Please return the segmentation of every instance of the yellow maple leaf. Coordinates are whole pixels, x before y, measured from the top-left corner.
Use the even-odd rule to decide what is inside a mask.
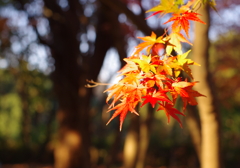
[[[148,73],[150,71],[151,71],[156,74],[156,65],[153,65],[150,63],[152,58],[151,59],[151,55],[147,56],[146,55],[142,55],[142,59],[134,59],[131,61],[138,63],[139,65],[139,66],[143,72]]]
[[[178,5],[182,4],[184,2],[181,0],[161,0],[159,5],[156,6],[147,11],[146,12],[146,13],[150,12],[154,12],[153,14],[148,17],[148,18],[157,14],[160,13],[163,15],[165,15],[167,13],[175,13],[179,11]]]
[[[186,59],[186,58],[191,51],[191,50],[188,51],[183,54],[177,56],[177,60],[180,66],[181,64],[182,66],[186,63],[189,65],[196,65],[200,66],[201,65],[197,63],[190,59]]]
[[[201,65],[197,63],[190,59],[188,59],[186,58],[190,52],[191,50],[188,51],[183,54],[179,55],[178,55],[176,60],[177,60],[178,65],[182,67],[183,71],[186,73],[193,79],[192,73],[191,70],[188,65],[196,65],[200,66]],[[179,69],[180,70],[181,69],[176,68],[175,71],[175,76],[177,77],[180,73]]]

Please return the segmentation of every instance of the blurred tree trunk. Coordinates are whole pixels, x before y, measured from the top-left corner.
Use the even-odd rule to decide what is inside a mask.
[[[151,131],[151,127],[153,120],[154,109],[148,104],[145,114],[142,114],[140,117],[140,122],[139,139],[139,145],[138,156],[136,164],[136,168],[144,168],[145,166],[145,164],[147,153],[149,143],[149,139]]]
[[[50,44],[51,54],[55,61],[55,70],[52,76],[55,92],[57,96],[59,104],[59,109],[57,115],[57,119],[59,123],[58,138],[58,142],[54,152],[55,162],[55,168],[77,168],[81,167],[86,168],[90,168],[89,144],[90,140],[89,135],[89,114],[88,116],[89,108],[89,104],[90,92],[83,86],[86,78],[84,70],[81,66],[80,59],[79,43],[77,36],[80,30],[79,14],[82,10],[78,1],[74,0],[68,1],[69,5],[69,11],[63,11],[58,5],[56,1],[51,1],[45,0],[45,6],[44,13],[46,17],[48,17],[51,33],[52,40]]]
[[[208,7],[203,7],[199,8],[200,18],[208,24],[206,25],[196,22],[195,27],[195,36],[193,48],[193,60],[202,65],[199,67],[193,67],[193,73],[196,81],[200,81],[200,83],[196,85],[195,89],[208,97],[201,97],[197,98],[199,105],[198,104],[201,123],[202,130],[201,131],[202,138],[201,145],[201,168],[221,168],[220,159],[220,118],[219,113],[217,109],[216,102],[216,96],[214,93],[214,84],[210,75],[208,62],[209,56],[208,52],[209,46],[208,31],[210,22],[209,19],[209,11]]]
[[[58,135],[59,133],[58,144],[55,150],[55,168],[90,168],[90,160],[89,149],[90,143],[89,120],[89,110],[90,98],[92,94],[92,90],[84,87],[86,83],[86,79],[91,79],[96,80],[102,65],[106,52],[113,46],[113,41],[111,31],[113,27],[107,17],[108,13],[106,7],[102,5],[100,5],[98,13],[98,23],[96,27],[96,36],[94,53],[92,57],[83,57],[79,50],[79,42],[77,38],[81,28],[87,27],[83,21],[86,19],[84,15],[78,15],[83,12],[78,0],[69,0],[69,11],[63,12],[55,2],[45,0],[46,11],[51,10],[52,15],[48,16],[52,35],[52,43],[50,46],[52,55],[55,60],[55,66],[56,68],[53,74],[54,87],[59,101],[59,108],[57,117],[59,122],[59,128]],[[58,18],[52,17],[58,13]]]
[[[145,162],[149,141],[149,140],[151,125],[153,119],[153,115],[154,109],[149,105],[144,106],[146,107],[141,108],[142,113],[140,116],[136,116],[133,114],[131,114],[131,119],[130,123],[129,130],[126,137],[124,147],[124,168],[144,168],[145,166]]]
[[[140,123],[139,116],[137,116],[133,114],[131,114],[131,119],[129,129],[125,139],[125,142],[123,152],[124,163],[123,164],[124,166],[122,167],[127,168],[135,168],[136,166],[137,159],[139,150],[139,137],[140,139],[139,135]]]

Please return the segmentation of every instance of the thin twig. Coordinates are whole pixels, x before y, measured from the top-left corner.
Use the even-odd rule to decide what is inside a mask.
[[[90,88],[91,88],[101,85],[112,85],[108,83],[99,83],[92,80],[87,80],[89,79],[85,80],[89,83],[91,84],[86,84],[85,87]]]

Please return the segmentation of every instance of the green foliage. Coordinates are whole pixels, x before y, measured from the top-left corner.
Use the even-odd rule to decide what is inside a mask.
[[[0,138],[3,139],[7,140],[7,145],[9,145],[11,147],[16,147],[16,145],[20,145],[19,143],[21,131],[21,102],[19,96],[15,93],[10,93],[8,94],[4,94],[6,95],[0,97]]]
[[[240,130],[240,117],[239,113],[240,109],[240,84],[239,86],[240,78],[239,74],[240,72],[239,65],[240,67],[240,53],[239,49],[240,41],[240,32],[234,31],[230,31],[222,35],[211,44],[210,53],[210,69],[213,75],[213,80],[215,84],[217,92],[218,102],[221,113],[222,129],[224,157],[226,165],[230,167],[238,167],[237,163],[240,156],[240,146],[239,144],[240,138],[239,134]]]
[[[18,148],[24,145],[23,138],[24,134],[23,129],[23,122],[30,132],[25,134],[29,134],[30,138],[28,148],[39,145],[45,142],[46,138],[46,131],[48,131],[49,119],[55,109],[54,104],[53,106],[54,100],[52,93],[52,83],[49,77],[40,72],[36,70],[28,70],[27,63],[23,61],[19,61],[19,67],[6,69],[0,69],[0,94],[0,138],[1,142],[7,144],[5,145],[11,148]],[[26,113],[28,117],[24,119],[24,113]],[[52,116],[52,120],[54,119]]]
[[[235,106],[240,103],[240,88],[239,84],[240,78],[239,74],[240,72],[239,65],[240,67],[239,61],[240,63],[240,52],[238,48],[238,47],[240,43],[239,32],[230,31],[230,32],[220,36],[216,41],[212,43],[212,45],[210,49],[210,68],[212,72],[214,75],[213,77],[218,91],[217,93],[222,105],[226,108],[230,107]]]

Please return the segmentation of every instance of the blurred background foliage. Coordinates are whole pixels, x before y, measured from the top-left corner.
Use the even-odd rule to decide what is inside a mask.
[[[55,70],[55,61],[51,56],[51,45],[44,45],[45,41],[51,39],[48,17],[58,20],[62,17],[45,7],[42,0],[1,0],[0,5],[0,130],[0,163],[6,167],[10,164],[23,163],[35,163],[53,165],[53,154],[58,126],[56,115],[59,103],[53,90],[52,74]],[[240,24],[235,22],[240,14],[240,7],[237,1],[217,2],[219,6],[219,14],[212,12],[212,26],[210,32],[210,69],[216,85],[215,89],[218,100],[218,107],[221,111],[223,159],[225,167],[235,168],[240,167],[240,104],[240,49]],[[95,89],[91,97],[90,119],[90,136],[91,140],[90,151],[92,167],[122,167],[124,142],[131,122],[138,123],[145,122],[148,117],[148,108],[141,108],[139,119],[129,114],[124,124],[122,133],[118,131],[118,119],[114,120],[106,128],[105,124],[111,113],[106,113],[107,109],[102,91],[106,88],[99,87]],[[168,124],[164,113],[159,111],[153,113],[153,117],[150,121],[151,132],[149,136],[149,144],[146,159],[146,165],[163,168],[168,167],[200,167],[184,117],[182,117],[184,128],[180,128],[176,122],[172,121]],[[83,8],[83,14],[79,18],[82,24],[81,31],[76,38],[79,40],[79,49],[84,59],[91,58],[94,52],[98,17],[100,3],[111,1],[81,0],[79,2]],[[143,36],[149,29],[157,30],[162,29],[158,17],[147,20],[146,27],[139,28],[139,24],[129,20],[126,13],[118,10],[117,21],[124,33],[124,41],[126,42],[125,51],[128,55],[139,41],[134,36]],[[112,82],[117,80],[113,77],[121,64],[118,57],[122,58],[115,44],[115,49],[109,48],[98,79],[103,82]],[[119,0],[138,18],[145,18],[144,11],[159,3],[158,1]],[[68,11],[69,7],[66,0],[56,1],[63,11]],[[235,19],[229,19],[233,14]]]
[[[218,36],[218,39],[212,42],[210,50],[211,57],[210,60],[210,68],[213,75],[214,80],[216,84],[216,91],[219,103],[218,104],[221,112],[223,144],[224,150],[224,155],[227,163],[232,164],[238,164],[239,166],[239,161],[235,160],[234,158],[240,157],[239,144],[240,138],[239,134],[240,118],[239,114],[240,108],[239,104],[240,88],[240,78],[239,74],[240,60],[240,50],[238,49],[240,42],[239,33],[240,35],[240,29],[229,29],[229,31],[225,33]]]

